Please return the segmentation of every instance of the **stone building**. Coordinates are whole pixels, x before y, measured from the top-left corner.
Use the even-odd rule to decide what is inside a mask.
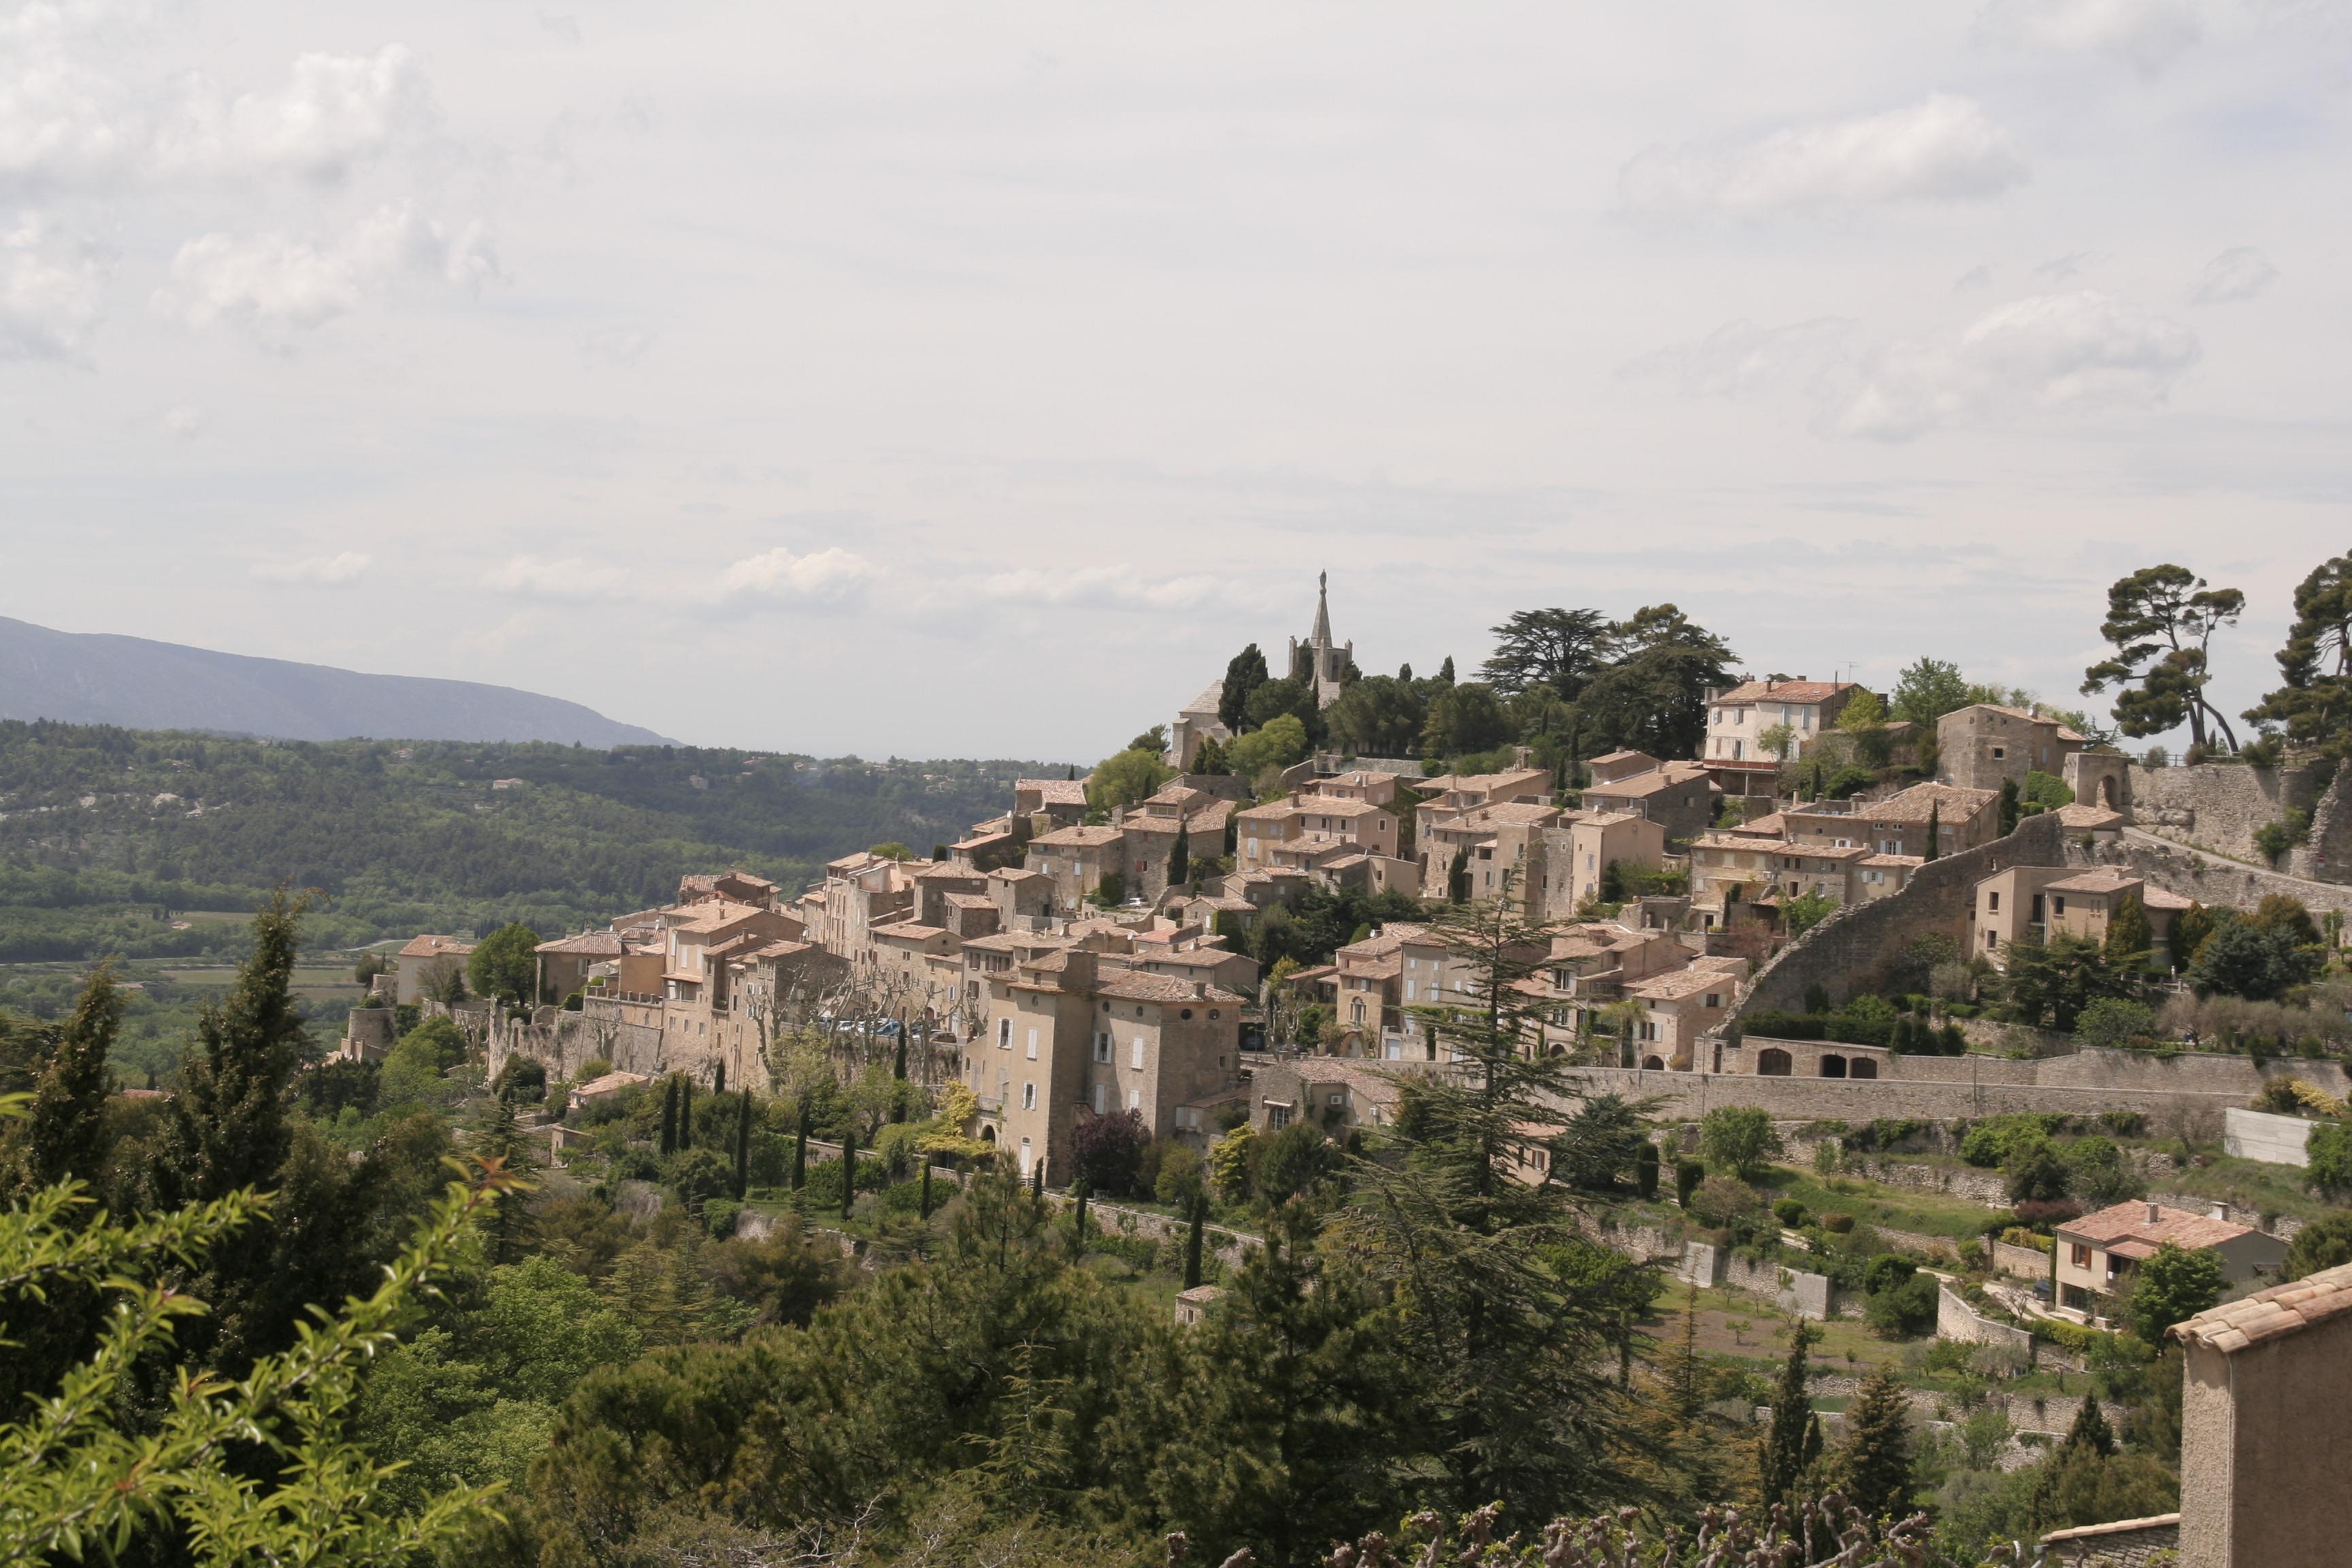
[[[1296,637],[1289,640],[1290,668],[1285,673],[1307,678],[1314,687],[1318,707],[1327,707],[1336,700],[1344,688],[1347,673],[1352,665],[1352,642],[1342,645],[1333,641],[1328,605],[1328,573],[1318,574],[1318,604],[1310,634],[1303,645]]]
[[[1968,788],[1999,790],[2005,780],[2023,784],[2028,771],[2037,771],[2055,777],[2061,774],[2068,758],[2085,749],[2087,740],[2055,718],[2016,708],[1992,704],[1973,704],[1944,715],[1937,722],[1938,777],[1945,783]]]

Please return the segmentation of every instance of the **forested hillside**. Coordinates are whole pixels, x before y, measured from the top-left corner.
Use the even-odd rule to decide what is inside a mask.
[[[1011,782],[1042,765],[1011,761],[869,762],[686,747],[375,742],[278,742],[52,723],[0,722],[0,961],[224,956],[242,949],[244,922],[186,921],[187,911],[252,910],[271,887],[318,888],[329,900],[305,925],[310,946],[335,947],[423,930],[474,931],[520,919],[551,933],[669,898],[681,873],[740,865],[795,886],[830,858],[887,839],[925,850],[1009,805]]]

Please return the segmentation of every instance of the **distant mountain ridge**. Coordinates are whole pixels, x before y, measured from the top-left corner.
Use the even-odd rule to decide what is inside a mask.
[[[663,743],[665,738],[646,729],[617,722],[579,703],[489,684],[426,678],[366,674],[323,666],[231,654],[121,635],[65,633],[0,616],[0,719],[45,719],[148,730],[194,730],[311,742],[359,737],[462,742],[548,742],[600,747]]]

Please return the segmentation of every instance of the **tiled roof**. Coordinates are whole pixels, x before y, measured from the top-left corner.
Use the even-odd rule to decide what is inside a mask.
[[[408,941],[396,956],[406,958],[465,957],[472,952],[476,943],[455,936],[421,934]]]
[[[1940,821],[1949,826],[1972,816],[1998,800],[1997,791],[1922,782],[1885,799],[1866,804],[1852,814],[1857,821],[1889,822],[1927,821],[1931,813],[1939,815]]]
[[[1131,1001],[1173,1003],[1189,1001],[1239,1002],[1239,995],[1213,985],[1196,988],[1199,983],[1170,976],[1131,971],[1099,979],[1093,989],[1099,996]]]
[[[1787,826],[1785,816],[1776,811],[1751,819],[1726,830],[1734,835],[1752,838],[1779,838],[1785,836]]]
[[[1713,699],[1711,705],[1744,705],[1764,700],[1790,703],[1808,704],[1822,702],[1852,687],[1853,683],[1800,680],[1775,682],[1750,680],[1722,692]]]
[[[2099,867],[2078,872],[2045,885],[2045,890],[2086,893],[2114,893],[2141,886],[2143,879],[2110,867]]]
[[[1067,826],[1032,839],[1031,847],[1097,847],[1122,841],[1121,828],[1107,826]]]
[[[2159,888],[2148,887],[2142,889],[2141,898],[2144,909],[2150,910],[2183,910],[2190,907],[2195,900]]]
[[[1015,792],[1036,791],[1042,804],[1085,806],[1087,803],[1084,780],[1024,779],[1015,782]]]
[[[2079,831],[2095,831],[2122,826],[2123,818],[2120,813],[2101,806],[2077,802],[2060,807],[2055,814],[2065,829]]]
[[[535,949],[536,952],[582,955],[594,957],[617,957],[622,952],[622,939],[613,931],[593,931],[539,944]]]
[[[2301,1280],[2264,1289],[2244,1299],[2212,1308],[2174,1327],[2169,1332],[2182,1340],[2232,1353],[2322,1322],[2352,1310],[2352,1264],[2316,1272]]]
[[[2061,1224],[2055,1228],[2065,1237],[2108,1246],[2130,1240],[2145,1242],[2150,1250],[2166,1242],[2189,1249],[2210,1247],[2256,1232],[2251,1227],[2180,1209],[2155,1206],[2156,1219],[2149,1220],[2150,1204],[2135,1199]]]
[[[1628,994],[1653,1000],[1673,1000],[1706,992],[1710,989],[1723,993],[1729,988],[1725,975],[1720,972],[1684,970],[1651,977],[1628,987]]]
[[[1633,799],[1643,798],[1668,790],[1682,787],[1705,777],[1703,770],[1678,771],[1671,765],[1607,783],[1589,785],[1583,793],[1588,801],[1597,796]]]
[[[1621,748],[1590,760],[1588,767],[1604,767],[1625,762],[1637,761],[1654,763],[1657,760],[1643,752],[1629,749]]]
[[[1917,868],[1927,863],[1924,857],[1891,854],[1871,854],[1860,863],[1864,866],[1880,868]]]

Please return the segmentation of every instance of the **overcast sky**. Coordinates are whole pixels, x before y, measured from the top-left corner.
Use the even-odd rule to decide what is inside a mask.
[[[1364,669],[1475,663],[1512,608],[1677,603],[1762,670],[1886,681],[1923,652],[2072,701],[2114,575],[2163,559],[2248,590],[2251,612],[2217,662],[2232,711],[2267,687],[2295,581],[2352,543],[2352,5],[2280,0],[1559,5],[696,5],[67,1],[0,10],[0,615],[372,670],[482,679],[558,694],[687,741],[831,752],[1096,757],[1173,711],[1244,643],[1305,635],[1319,568]]]

